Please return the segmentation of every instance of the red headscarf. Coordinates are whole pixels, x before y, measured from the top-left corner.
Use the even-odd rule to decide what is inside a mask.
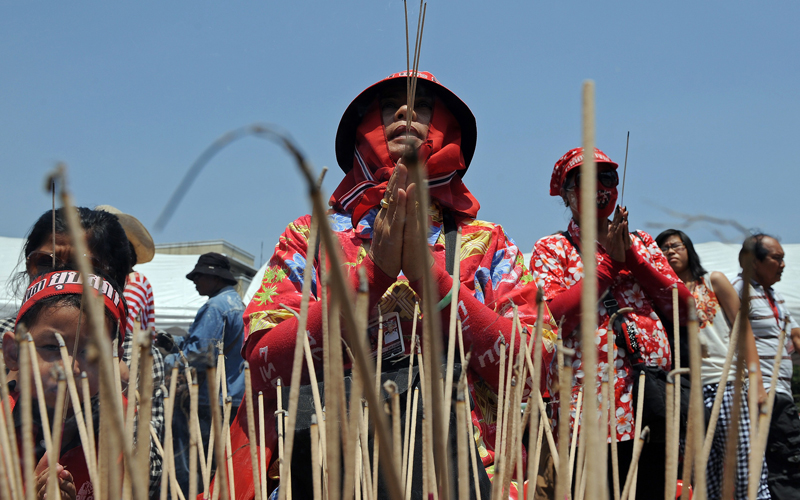
[[[377,96],[369,107],[357,129],[353,165],[333,194],[330,200],[331,207],[346,213],[351,213],[354,227],[374,207],[378,206],[384,195],[388,181],[396,164],[390,157]],[[419,158],[426,166],[430,196],[442,206],[468,217],[475,217],[480,207],[479,203],[463,183],[458,172],[467,168],[461,150],[461,129],[458,122],[441,100],[436,98],[426,141],[419,148]]]

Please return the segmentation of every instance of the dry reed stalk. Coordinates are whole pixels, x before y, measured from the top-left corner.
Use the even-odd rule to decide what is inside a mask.
[[[578,439],[578,428],[582,413],[583,388],[582,386],[579,390],[576,403],[576,408],[571,435],[571,441],[569,454],[567,482],[566,488],[569,490],[571,488],[575,459],[575,455]]]
[[[596,383],[597,351],[594,347],[597,327],[597,293],[596,260],[592,258],[583,259],[584,275],[582,282],[581,313],[581,344],[587,347],[582,350],[582,359],[586,397],[584,403],[585,420],[591,424],[582,426],[588,457],[601,456],[601,448],[597,431],[597,412]],[[596,165],[593,153],[595,145],[595,118],[594,81],[588,80],[583,83],[583,100],[582,113],[584,160],[580,168],[582,177],[586,179],[594,179],[596,175]],[[597,225],[596,204],[588,203],[580,208],[581,249],[594,249],[597,238]],[[589,491],[598,492],[601,499],[605,498],[608,490],[605,486],[607,477],[602,474],[602,461],[587,460],[587,487]],[[580,199],[589,200],[596,199],[596,186],[588,182],[581,185]]]
[[[430,267],[423,266],[422,282],[423,286],[422,297],[427,298],[423,302],[423,349],[427,366],[425,370],[430,383],[426,384],[423,397],[428,417],[425,422],[428,426],[429,435],[432,441],[435,460],[429,469],[436,472],[437,477],[441,478],[440,487],[443,500],[449,500],[450,480],[451,476],[448,472],[447,459],[448,438],[444,433],[445,422],[450,416],[444,414],[443,397],[432,397],[440,393],[442,380],[441,367],[442,340],[441,335],[440,315],[436,309],[438,291],[435,285]],[[416,184],[418,204],[416,212],[416,223],[421,233],[417,239],[419,255],[429,255],[430,251],[427,239],[429,228],[428,220],[430,200],[424,165],[420,163],[417,152],[408,147],[403,156],[403,161],[408,167],[409,176],[412,182]],[[411,89],[413,98],[415,89]],[[373,412],[377,415],[381,412]]]
[[[368,416],[369,410],[368,405],[364,402],[363,414],[360,427],[360,435],[359,439],[361,444],[362,462],[364,470],[363,476],[364,480],[363,482],[365,493],[365,498],[371,498],[372,490],[372,475],[370,467],[368,444]]]
[[[139,361],[140,351],[137,347],[139,341],[138,337],[141,331],[135,330],[132,332],[131,353],[128,383],[125,389],[128,399],[128,403],[125,414],[124,441],[126,447],[133,450],[134,442],[134,420],[137,401],[135,396],[138,385]],[[123,476],[123,500],[131,500],[133,490],[131,473],[126,467]]]
[[[16,447],[17,443],[16,434],[13,419],[9,418],[4,418],[4,424],[3,429],[0,433],[4,438],[8,440],[9,445],[4,447],[9,456],[6,459],[6,471],[10,474],[9,483],[12,497],[16,500],[22,500],[24,494],[22,484],[22,476],[18,451]],[[6,368],[3,356],[0,356],[0,398],[2,401],[2,411],[4,415],[11,415],[9,394],[6,373]],[[12,454],[11,442],[15,446]]]
[[[402,472],[401,466],[402,458],[402,441],[401,428],[400,397],[397,384],[390,380],[384,384],[384,388],[391,398],[391,408],[393,435],[393,449],[395,464],[398,469],[397,472],[399,476]]]
[[[222,435],[223,429],[223,418],[219,402],[219,380],[215,367],[208,367],[207,372],[208,382],[207,387],[209,394],[209,400],[212,416],[212,422],[211,435],[215,437],[214,452],[217,466],[215,477],[215,486],[213,494],[213,500],[220,498],[223,500],[228,500],[229,494],[227,485],[230,480],[227,473],[225,454],[225,441]],[[212,469],[212,462],[208,460],[208,469]]]
[[[707,494],[706,483],[706,462],[703,458],[702,450],[704,437],[703,431],[705,423],[704,418],[704,408],[701,378],[702,354],[699,333],[699,326],[694,301],[690,297],[688,307],[688,331],[690,342],[690,373],[692,389],[690,394],[692,411],[689,415],[689,424],[693,425],[695,429],[693,446],[694,458],[694,500],[704,500]],[[739,414],[734,410],[734,419]],[[741,376],[741,368],[737,373]],[[732,432],[736,434],[736,426]],[[722,498],[730,498],[730,495]],[[740,338],[745,338],[742,334]],[[734,443],[739,441],[734,439]]]
[[[504,337],[501,335],[500,339],[499,372],[498,396],[495,441],[495,455],[494,459],[495,469],[495,478],[501,479],[499,468],[501,467],[503,452],[503,437],[505,433],[503,425],[503,416],[505,404],[505,373],[506,345]],[[492,498],[499,498],[502,491],[502,481],[492,481]]]
[[[101,405],[101,409],[108,408],[112,409],[110,430],[108,438],[110,456],[117,456],[122,449],[124,466],[129,474],[134,474],[132,459],[132,447],[122,439],[121,433],[123,428],[122,402],[112,383],[114,379],[111,352],[111,342],[105,328],[104,306],[102,300],[94,290],[88,278],[83,284],[83,303],[86,308],[89,321],[92,341],[89,352],[89,361],[98,363],[100,383],[100,401],[109,401],[107,405]],[[70,195],[66,188],[65,164],[59,163],[55,171],[48,176],[48,184],[60,178],[61,183],[61,197],[68,228],[77,259],[78,269],[83,277],[92,275],[92,267],[87,255],[89,254],[84,232]],[[134,500],[147,500],[147,484],[132,484]],[[117,484],[117,473],[113,469],[110,478],[110,491],[115,493]]]
[[[408,463],[406,469],[406,473],[404,476],[404,500],[410,500],[411,490],[411,484],[413,472],[413,452],[415,444],[416,432],[412,432],[410,438],[408,459]],[[419,394],[419,388],[414,388],[413,398],[412,413],[409,415],[412,423],[412,429],[416,429]]]
[[[291,483],[290,479],[291,475],[291,465],[293,450],[297,411],[301,381],[302,371],[304,337],[307,337],[307,319],[313,271],[313,263],[315,259],[316,245],[320,218],[325,216],[325,212],[313,210],[312,213],[306,260],[306,266],[303,272],[303,280],[300,311],[296,337],[289,392],[289,399],[288,414],[285,426],[284,460],[280,462],[280,475],[282,483]],[[291,490],[290,488],[281,487],[279,491],[279,500],[286,500]]]
[[[77,389],[72,370],[68,352],[63,338],[59,333],[55,333],[65,374],[67,386],[75,417],[79,435],[82,445],[84,457],[92,484],[94,485],[98,479],[96,450],[92,447],[93,441],[93,435],[90,442],[89,435],[86,425],[86,420],[82,412],[80,400]],[[59,448],[61,446],[53,440],[53,442]],[[87,407],[91,408],[91,404],[87,402]],[[87,418],[91,418],[91,410]],[[60,413],[54,413],[54,416],[62,414]]]
[[[58,375],[57,392],[54,411],[54,425],[52,433],[52,440],[51,447],[48,451],[48,467],[47,498],[52,498],[56,500],[60,500],[62,496],[60,487],[58,483],[58,472],[55,464],[59,461],[61,439],[63,428],[63,423],[58,421],[57,415],[63,415],[66,401],[67,385],[63,369],[57,368]]]
[[[564,499],[570,487],[568,480],[571,461],[570,455],[569,422],[572,377],[571,362],[571,357],[574,351],[567,357],[559,331],[559,337],[557,341],[557,362],[559,366],[559,408],[558,431],[559,439],[558,448],[560,457],[565,457],[560,463],[556,478],[556,498]],[[528,500],[532,500],[533,497],[529,495]],[[529,472],[528,477],[532,477]]]
[[[286,495],[287,484],[289,483],[291,464],[285,464],[285,425],[284,418],[285,412],[283,408],[282,385],[282,379],[278,377],[276,386],[277,398],[277,409],[275,412],[275,416],[277,423],[278,443],[278,453],[280,485]],[[265,427],[265,420],[263,416],[263,393],[259,390],[259,433],[263,434]],[[262,480],[266,481],[266,477],[263,472],[267,465],[262,463]],[[265,450],[262,446],[260,450],[262,454],[261,458],[264,463],[265,459]]]
[[[311,416],[310,432],[312,455],[312,472],[313,498],[315,500],[322,500],[321,466],[319,458],[320,451],[319,448],[319,436],[317,418],[315,414]]]
[[[153,358],[151,349],[152,337],[147,331],[140,332],[138,345],[140,352],[139,359],[141,364],[139,371],[141,375],[140,393],[146,396],[139,399],[139,403],[136,450],[135,455],[135,467],[138,475],[136,479],[140,484],[149,485],[150,442],[148,430],[152,416],[153,379],[151,375],[153,371]],[[138,326],[134,326],[134,331],[138,330]]]
[[[401,479],[404,485],[407,473],[409,450],[410,418],[412,399],[407,395],[410,395],[413,381],[413,372],[416,344],[416,336],[419,308],[419,302],[415,300],[412,328],[412,334],[409,346],[410,353],[407,388],[406,415],[403,438],[403,449]],[[463,357],[463,344],[462,346],[462,359]]]
[[[378,332],[376,362],[375,387],[375,394],[381,397],[381,382],[382,364],[383,342],[383,318],[381,309],[379,304],[377,305],[378,315]],[[372,490],[372,497],[376,499],[378,492],[378,477],[380,450],[380,443],[374,440],[373,447],[372,480],[373,489]],[[365,288],[367,283],[366,276],[362,277]],[[380,411],[381,406],[374,407],[376,412]],[[362,327],[365,328],[368,321],[368,317]],[[364,312],[364,317],[367,317],[368,312]]]
[[[614,500],[620,500],[619,467],[617,449],[616,414],[615,404],[616,384],[616,370],[615,366],[616,354],[615,333],[613,327],[614,321],[618,315],[632,312],[634,308],[622,308],[610,317],[609,322],[610,328],[607,329],[607,374],[610,390],[608,394],[608,413],[611,424],[609,431],[609,436],[611,447],[612,469],[612,476]],[[632,490],[635,491],[637,476],[634,474]]]
[[[20,397],[19,401],[21,412],[21,436],[23,451],[21,464],[24,475],[24,493],[26,500],[32,500],[36,498],[34,469],[36,465],[34,452],[33,435],[31,375],[31,368],[29,348],[28,343],[23,340],[26,330],[17,325],[16,331],[19,350],[19,375]]]
[[[452,402],[452,396],[455,355],[456,333],[460,284],[460,267],[461,253],[462,231],[461,227],[458,227],[456,235],[455,247],[453,250],[455,256],[453,270],[451,277],[452,281],[450,305],[450,311],[446,360],[445,379],[443,397],[444,406],[442,415],[449,416]],[[450,420],[448,416],[444,421],[444,435],[449,436],[449,428]]]
[[[760,473],[760,465],[763,464],[762,458],[765,453],[773,409],[777,385],[777,381],[781,362],[783,357],[783,350],[785,342],[788,325],[788,321],[786,321],[784,327],[779,335],[778,345],[773,363],[772,375],[766,404],[766,408],[762,407],[757,424],[757,438],[754,445],[751,448],[751,455],[755,454],[761,463],[757,467]],[[761,473],[755,474],[755,469],[751,469],[750,474],[750,478],[759,478]]]
[[[459,500],[469,500],[469,487],[468,482],[464,479],[468,476],[467,447],[467,425],[465,413],[465,406],[464,393],[457,390],[455,410],[457,419],[456,427],[457,433],[457,465],[458,477],[463,479],[458,484],[458,496]]]
[[[637,468],[643,445],[649,434],[649,427],[645,426],[634,444],[633,454],[631,464],[628,470],[628,473],[622,493],[622,498],[627,498],[631,490],[634,475]]]
[[[198,457],[201,456],[200,449],[202,444],[198,426],[190,424],[197,421],[198,403],[198,384],[196,379],[191,376],[191,372],[187,368],[187,383],[189,383],[190,401],[189,425],[190,429],[189,464],[189,476],[188,499],[197,499],[197,467]]]
[[[259,500],[266,500],[266,484],[261,484],[260,464],[258,454],[255,445],[258,441],[255,429],[255,417],[253,393],[250,373],[249,362],[245,361],[244,366],[245,398],[247,422],[248,444],[250,454],[255,495],[259,497]],[[175,368],[172,373],[175,374]]]
[[[673,449],[672,442],[678,439],[677,430],[672,423],[675,421],[673,413],[680,410],[675,408],[675,375],[680,372],[686,373],[690,372],[688,368],[679,368],[668,373],[666,381],[666,433],[665,440],[666,444],[665,469],[665,500],[674,500],[676,495],[678,464],[678,455]],[[637,413],[637,425],[641,427],[641,418]]]
[[[710,452],[721,407],[722,400],[724,395],[730,369],[740,333],[741,321],[741,315],[737,315],[730,333],[729,344],[725,359],[723,365],[720,379],[704,439],[703,448],[703,455],[707,461]]]

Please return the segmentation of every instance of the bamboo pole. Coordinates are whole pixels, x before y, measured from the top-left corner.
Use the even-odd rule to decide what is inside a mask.
[[[248,431],[248,445],[250,452],[253,479],[255,495],[261,500],[266,500],[266,484],[262,485],[261,483],[260,464],[256,446],[258,442],[255,427],[256,422],[255,417],[253,393],[250,373],[249,362],[244,361],[245,400]]]
[[[622,493],[622,498],[627,498],[631,489],[633,477],[635,473],[641,453],[641,451],[645,441],[649,435],[649,427],[645,426],[640,434],[634,444],[633,455],[631,465],[628,470],[628,473]]]
[[[593,457],[604,455],[601,451],[597,430],[597,412],[596,383],[597,351],[594,346],[597,326],[597,293],[596,260],[592,258],[583,259],[584,275],[582,282],[581,327],[582,358],[586,396],[584,403],[585,420],[592,424],[582,426],[588,456]],[[583,179],[596,179],[596,167],[594,155],[595,141],[594,81],[588,80],[583,83],[583,109],[582,114],[584,159],[580,168]],[[595,248],[597,237],[597,212],[595,203],[585,203],[581,205],[580,215],[581,247],[588,250]],[[598,493],[601,500],[607,497],[606,478],[602,473],[602,465],[605,461],[587,460],[587,490]],[[596,187],[594,182],[586,182],[581,185],[580,197],[584,200],[596,200]]]

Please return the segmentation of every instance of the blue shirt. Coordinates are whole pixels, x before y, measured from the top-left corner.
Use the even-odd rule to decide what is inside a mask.
[[[240,406],[244,392],[244,374],[242,370],[243,359],[241,353],[244,334],[243,316],[244,304],[233,286],[226,286],[199,309],[193,322],[179,347],[192,365],[201,370],[211,362],[216,366],[219,351],[217,346],[219,342],[223,344],[222,348],[225,358],[225,369],[227,381],[228,394],[232,399],[233,406]],[[199,406],[209,406],[208,386],[206,380],[199,386],[198,399]],[[166,361],[170,366],[179,360],[179,354],[171,354]],[[220,404],[224,403],[220,392]]]

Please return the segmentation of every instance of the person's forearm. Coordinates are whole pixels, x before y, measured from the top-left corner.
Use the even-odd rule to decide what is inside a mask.
[[[679,304],[683,305],[687,303],[691,295],[687,287],[679,281],[675,281],[660,272],[640,255],[632,246],[626,252],[626,265],[660,313],[671,319],[673,314],[672,287],[677,283],[679,299]],[[680,325],[684,326],[687,318],[687,307],[679,305],[679,319]]]

